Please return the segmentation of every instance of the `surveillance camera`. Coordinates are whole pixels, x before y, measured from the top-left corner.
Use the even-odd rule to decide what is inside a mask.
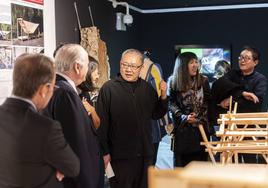
[[[126,14],[125,16],[124,14],[123,21],[124,24],[131,25],[133,22],[133,18],[130,14]]]

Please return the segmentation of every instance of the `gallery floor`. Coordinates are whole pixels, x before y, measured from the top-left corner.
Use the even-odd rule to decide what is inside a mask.
[[[162,140],[159,145],[158,155],[157,158],[156,167],[160,169],[164,169],[173,168],[173,153],[170,149],[170,147],[171,141],[170,136],[167,135],[163,137]]]
[[[170,149],[171,142],[170,138],[171,137],[167,135],[163,137],[162,140],[159,145],[158,155],[157,158],[156,167],[160,169],[166,169],[173,168],[173,153]],[[105,188],[109,188],[109,186],[108,179],[105,179]]]

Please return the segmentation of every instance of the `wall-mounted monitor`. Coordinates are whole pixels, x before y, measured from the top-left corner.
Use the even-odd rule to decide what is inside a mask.
[[[223,75],[225,70],[222,69],[227,67],[231,68],[231,46],[215,45],[176,45],[175,48],[176,52],[176,56],[184,52],[192,52],[196,54],[199,60],[200,64],[200,72],[208,77],[210,82],[212,82],[216,79]],[[226,61],[227,65],[227,66],[223,65]]]

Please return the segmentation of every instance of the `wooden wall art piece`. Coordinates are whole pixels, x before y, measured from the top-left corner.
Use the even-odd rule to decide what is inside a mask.
[[[109,59],[107,53],[106,43],[100,39],[100,37],[99,30],[94,26],[91,27],[81,28],[81,45],[85,48],[89,55],[96,59],[99,63],[99,70],[100,76],[98,84],[100,88],[104,83],[110,79],[110,70]]]

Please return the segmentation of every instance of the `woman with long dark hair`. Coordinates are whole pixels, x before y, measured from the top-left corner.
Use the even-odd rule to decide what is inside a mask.
[[[173,135],[174,133],[174,146],[173,148],[175,161],[174,166],[183,167],[192,161],[206,161],[208,157],[204,147],[200,145],[202,139],[197,125],[202,124],[207,132],[208,133],[209,131],[207,114],[208,104],[210,97],[210,91],[208,79],[199,73],[199,65],[197,56],[191,52],[184,52],[177,57],[175,64],[173,73],[170,79],[169,96],[170,94],[169,103],[169,109],[171,113],[174,126]]]
[[[82,82],[78,87],[81,91],[80,96],[85,107],[89,115],[90,116],[91,116],[94,126],[97,129],[100,125],[100,119],[97,114],[95,110],[95,104],[97,100],[98,92],[99,89],[97,85],[99,77],[98,67],[98,63],[93,57],[89,56],[89,66],[86,78],[86,81]]]

